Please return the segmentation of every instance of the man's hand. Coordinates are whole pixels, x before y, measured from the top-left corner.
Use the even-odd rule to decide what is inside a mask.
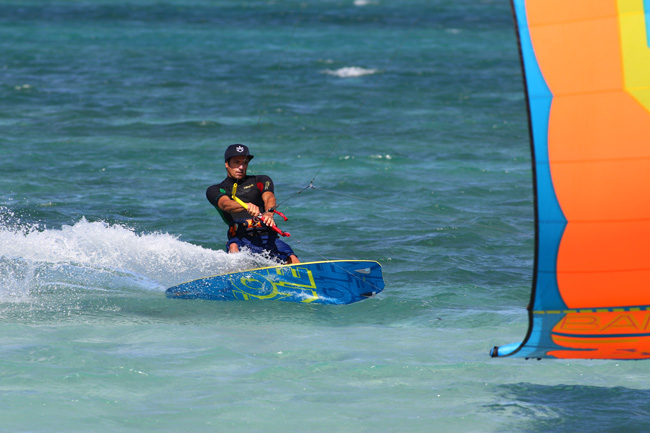
[[[247,209],[248,213],[254,218],[259,217],[266,226],[271,227],[277,226],[276,225],[273,218],[273,212],[260,213],[259,207],[252,203],[247,203]]]
[[[274,221],[273,216],[274,214],[271,212],[267,212],[262,215],[262,219],[263,223],[269,227],[273,227],[277,225],[276,224]]]
[[[248,203],[247,206],[247,210],[250,215],[255,218],[256,216],[257,218],[260,214],[259,207],[252,203]]]

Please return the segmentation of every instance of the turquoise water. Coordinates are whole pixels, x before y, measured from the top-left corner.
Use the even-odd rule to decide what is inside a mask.
[[[648,431],[650,395],[644,380],[649,368],[644,362],[495,360],[488,357],[491,346],[520,341],[526,333],[534,248],[533,203],[526,109],[510,5],[505,1],[282,1],[17,1],[0,0],[0,331],[0,431],[13,432],[180,432],[503,432]],[[387,289],[375,298],[348,306],[318,306],[266,302],[236,303],[167,300],[164,288],[191,279],[268,263],[250,255],[227,256],[223,250],[226,229],[204,195],[206,187],[224,178],[222,155],[226,145],[236,142],[248,143],[255,156],[249,171],[272,175],[293,247],[303,261],[330,259],[368,259],[382,262]]]

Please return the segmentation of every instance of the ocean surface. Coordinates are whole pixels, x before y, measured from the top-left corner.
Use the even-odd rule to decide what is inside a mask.
[[[490,347],[520,341],[525,337],[534,258],[534,216],[528,126],[516,37],[508,0],[249,0],[0,0],[0,432],[621,432],[650,431],[650,363],[641,362],[490,359]],[[164,298],[165,288],[195,278],[268,264],[267,258],[225,254],[226,227],[205,197],[205,188],[224,179],[223,152],[229,143],[247,143],[255,157],[248,172],[272,176],[281,210],[290,218],[279,226],[293,235],[288,241],[302,260],[367,259],[382,263],[387,288],[377,297],[347,306],[302,305],[293,303],[184,301]]]

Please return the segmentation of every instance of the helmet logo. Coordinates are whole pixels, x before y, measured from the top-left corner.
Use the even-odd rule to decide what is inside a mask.
[[[239,146],[236,148],[237,152],[242,153],[244,151],[244,147],[243,146]]]

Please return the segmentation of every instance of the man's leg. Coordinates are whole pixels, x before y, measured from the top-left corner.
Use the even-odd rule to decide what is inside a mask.
[[[240,239],[235,237],[231,237],[227,243],[227,252],[231,254],[240,252],[240,248],[239,244],[242,243]]]
[[[295,264],[300,262],[298,258],[293,251],[290,246],[281,240],[277,238],[273,238],[273,246],[275,250],[279,253],[279,257],[286,257],[286,264]]]

